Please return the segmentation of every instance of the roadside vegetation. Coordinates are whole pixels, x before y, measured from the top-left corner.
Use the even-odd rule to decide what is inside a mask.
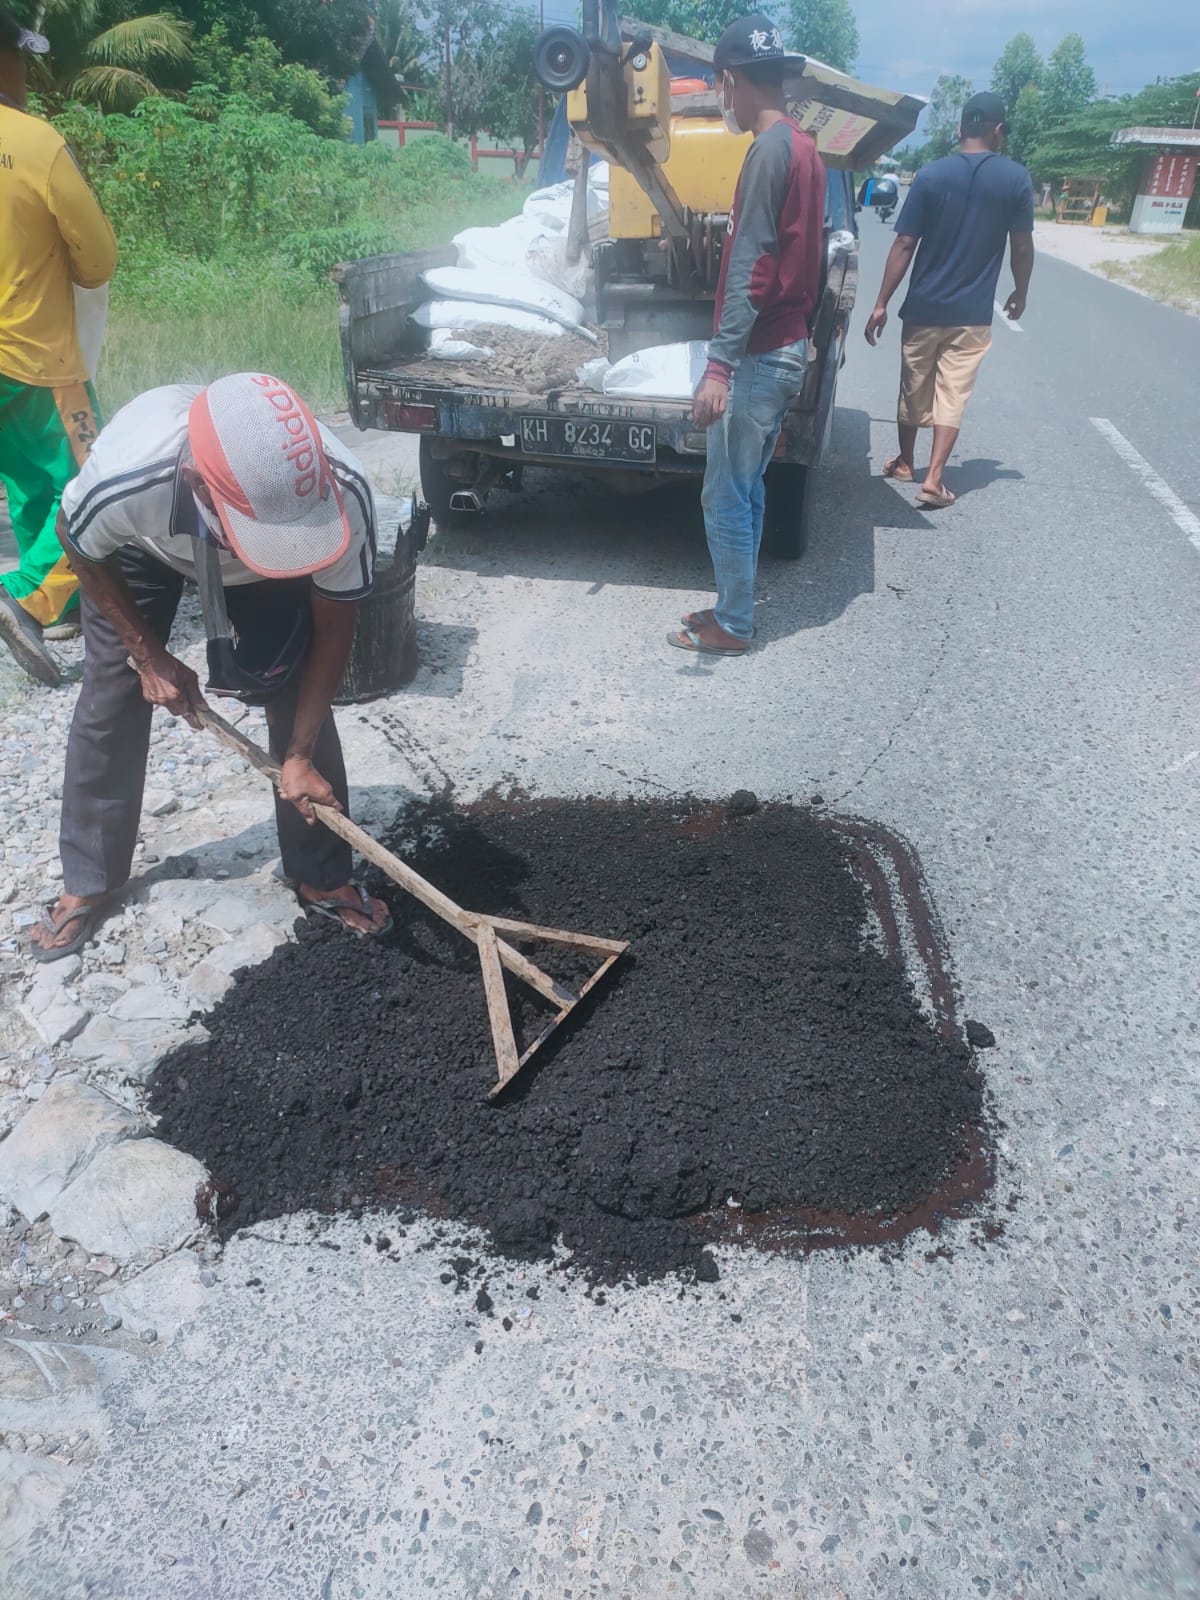
[[[475,174],[462,144],[432,133],[399,150],[389,143],[351,144],[345,87],[368,47],[380,48],[395,82],[395,103],[381,106],[380,116],[412,114],[417,97],[438,104],[437,66],[422,58],[430,43],[407,0],[368,6],[361,0],[175,0],[158,12],[135,0],[15,0],[17,14],[49,35],[52,53],[33,62],[32,106],[62,131],[117,232],[120,253],[96,387],[106,416],[148,386],[252,367],[275,371],[325,411],[345,405],[333,265],[344,259],[444,242],[465,225],[498,222],[518,211],[524,194],[509,176]],[[511,21],[488,0],[465,0],[454,20],[464,38],[461,84],[447,103],[460,136],[482,127],[484,112],[498,116],[501,48],[514,48]],[[531,86],[520,116],[519,93],[508,92],[526,149],[536,143],[537,109]]]
[[[1195,236],[1183,242],[1167,244],[1161,251],[1134,262],[1102,262],[1100,268],[1107,276],[1126,282],[1159,300],[1200,316],[1200,238]]]
[[[329,271],[339,260],[442,242],[464,225],[498,221],[520,207],[513,182],[474,175],[464,151],[435,135],[398,150],[378,144],[359,146],[320,136],[287,114],[259,111],[247,97],[200,89],[181,102],[150,96],[129,116],[74,105],[56,119],[114,225],[122,248],[97,386],[106,413],[153,384],[260,366],[294,383],[313,404],[326,408],[344,403],[337,325],[338,298]]]

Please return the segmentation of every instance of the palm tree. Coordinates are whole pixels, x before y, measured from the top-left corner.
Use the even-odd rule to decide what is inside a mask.
[[[376,37],[388,60],[390,69],[398,82],[421,86],[429,80],[423,61],[430,48],[430,40],[418,24],[410,0],[381,0],[374,17]]]
[[[111,111],[129,111],[144,97],[168,92],[191,60],[191,25],[169,13],[134,14],[137,0],[37,0],[29,18],[30,26],[47,35],[51,44],[50,56],[31,73],[32,87],[53,100],[77,99]]]

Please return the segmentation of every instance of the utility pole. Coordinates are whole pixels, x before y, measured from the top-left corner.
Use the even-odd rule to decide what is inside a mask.
[[[452,81],[451,28],[448,22],[445,28],[445,115],[447,138],[453,139],[452,94]]]

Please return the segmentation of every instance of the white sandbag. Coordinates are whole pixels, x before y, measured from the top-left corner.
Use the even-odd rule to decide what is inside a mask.
[[[528,271],[535,277],[581,301],[585,298],[591,289],[592,275],[589,252],[585,251],[575,263],[568,261],[565,234],[539,230],[527,249],[525,263]]]
[[[687,400],[692,397],[707,365],[707,341],[691,341],[653,347],[635,352],[612,365],[603,379],[603,392],[608,396],[671,400]]]
[[[565,230],[569,221],[574,185],[573,178],[558,184],[536,191],[527,198],[522,209],[524,216],[537,222],[542,228],[552,232]]]
[[[105,334],[109,302],[109,286],[105,285],[90,289],[74,286],[77,341],[90,378],[94,381]]]
[[[528,247],[545,232],[535,219],[521,214],[496,227],[472,227],[462,231],[453,238],[457,256],[457,265],[461,268],[490,270],[497,267],[521,270],[525,266]]]
[[[596,357],[576,368],[576,377],[581,386],[598,393],[604,393],[604,379],[611,366],[606,357]]]
[[[493,268],[489,270],[477,270],[458,267],[441,267],[428,270],[423,275],[425,283],[440,298],[451,298],[509,306],[545,315],[573,324],[581,323],[584,308],[576,298],[523,270]]]
[[[443,328],[431,329],[428,349],[434,359],[450,361],[486,361],[492,359],[495,353],[491,348],[456,337],[454,331]]]
[[[557,338],[563,331],[560,325],[534,313],[496,304],[458,300],[434,300],[424,304],[411,314],[411,320],[419,326],[429,329],[469,330],[492,326],[507,327],[519,332]]]

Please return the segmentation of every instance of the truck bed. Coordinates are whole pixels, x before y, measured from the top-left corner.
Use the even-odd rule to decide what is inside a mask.
[[[454,263],[454,247],[362,259],[338,267],[343,355],[351,413],[356,426],[431,435],[438,453],[465,448],[512,463],[627,471],[649,481],[703,473],[707,439],[692,421],[690,400],[656,400],[610,397],[570,384],[542,385],[496,381],[480,365],[468,373],[428,357],[422,331],[411,322],[411,313],[430,296],[421,276],[430,268]],[[821,445],[817,420],[822,413],[820,386],[836,379],[832,365],[812,364],[808,383],[786,421],[778,453],[780,458],[809,464],[818,458]]]

